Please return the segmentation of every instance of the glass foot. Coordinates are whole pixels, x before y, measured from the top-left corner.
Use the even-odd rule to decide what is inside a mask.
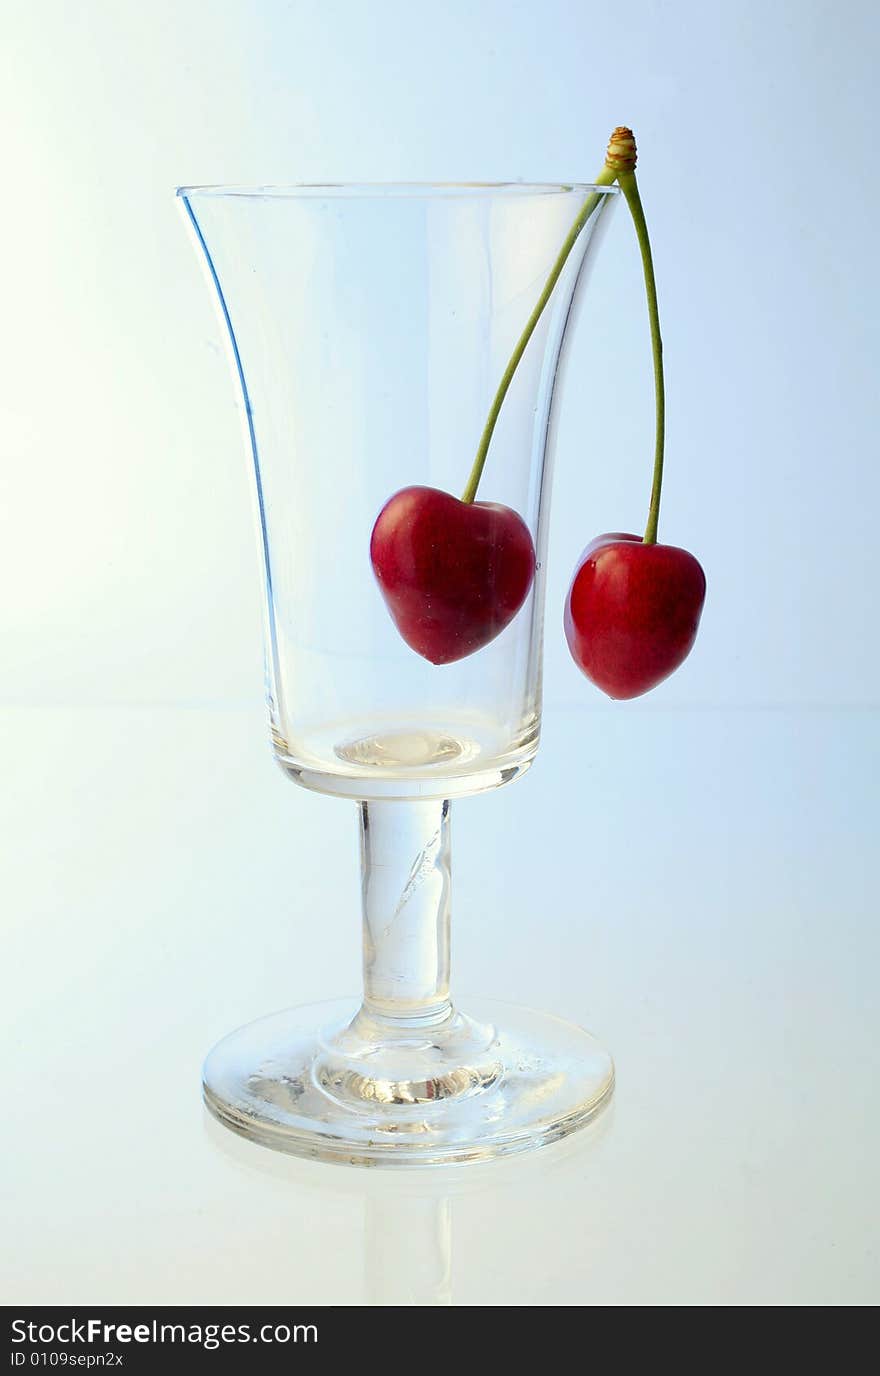
[[[452,1010],[439,1022],[390,1023],[347,1000],[323,1003],[275,1014],[231,1033],[212,1050],[203,1069],[205,1103],[223,1124],[244,1136],[283,1152],[342,1163],[407,1167],[483,1160],[530,1149],[561,1138],[587,1123],[609,1100],[615,1083],[612,1057],[583,1029],[543,1013],[483,999],[472,1004],[472,1018]]]

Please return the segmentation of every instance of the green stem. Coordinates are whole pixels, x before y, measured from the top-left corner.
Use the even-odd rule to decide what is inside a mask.
[[[471,472],[462,497],[463,502],[470,503],[474,501],[485,464],[491,440],[501,408],[515,372],[579,234],[601,200],[600,192],[592,192],[587,198],[570,230],[555,262],[539,299],[518,341],[500,382],[488,415]],[[595,186],[609,186],[616,180],[617,173],[606,164],[596,179]]]
[[[662,344],[656,288],[649,235],[634,172],[620,172],[618,182],[631,212],[641,253],[649,314],[655,390],[655,451],[653,477],[649,514],[643,543],[656,544],[663,471],[665,431],[665,395]]]

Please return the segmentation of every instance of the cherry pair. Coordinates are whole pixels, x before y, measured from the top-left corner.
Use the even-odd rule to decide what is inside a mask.
[[[580,232],[599,204],[600,192],[593,190],[582,205],[497,388],[462,500],[432,487],[407,486],[384,505],[372,532],[370,551],[374,571],[394,622],[406,643],[434,665],[448,664],[475,652],[500,634],[523,605],[533,581],[536,557],[530,533],[520,515],[504,505],[475,501],[500,409],[532,334]],[[656,408],[654,472],[649,514],[644,539],[625,533],[603,535],[592,541],[581,556],[566,600],[565,629],[571,653],[587,677],[614,699],[634,698],[657,685],[679,666],[693,646],[705,596],[706,580],[698,561],[684,549],[656,543],[664,459],[665,395],[658,304],[648,232],[635,177],[636,144],[629,128],[614,129],[596,186],[618,184],[631,213],[642,258],[651,334]]]
[[[399,633],[411,648],[435,665],[451,663],[475,652],[499,635],[520,609],[532,585],[536,558],[530,532],[521,517],[506,505],[482,502],[466,503],[439,489],[412,485],[393,496],[382,509],[373,529],[370,551],[374,572]],[[696,559],[685,550],[655,543],[647,544],[632,534],[609,534],[590,542],[577,565],[565,606],[565,632],[574,660],[590,679],[612,698],[628,699],[648,691],[680,666],[694,643],[705,593],[705,577]]]

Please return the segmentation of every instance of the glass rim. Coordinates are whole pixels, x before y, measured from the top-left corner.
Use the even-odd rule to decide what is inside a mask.
[[[175,195],[187,199],[198,197],[232,197],[306,199],[321,198],[380,198],[384,196],[422,198],[541,195],[569,195],[573,192],[619,195],[619,187],[577,182],[499,182],[359,182],[297,183],[286,185],[183,185],[176,188]]]

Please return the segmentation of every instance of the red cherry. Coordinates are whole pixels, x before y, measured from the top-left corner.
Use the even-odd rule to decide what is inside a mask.
[[[535,572],[535,552],[530,532],[521,517],[507,506],[485,502],[466,503],[439,489],[411,485],[392,496],[379,513],[371,536],[370,557],[382,594],[399,632],[412,649],[435,665],[450,663],[471,654],[494,639],[506,627],[525,601]]]
[[[644,544],[638,536],[621,532],[599,536],[586,547],[576,568],[565,606],[565,632],[573,658],[587,677],[613,699],[630,699],[645,693],[666,678],[684,661],[693,646],[705,598],[706,580],[699,562],[684,549],[660,544]]]

